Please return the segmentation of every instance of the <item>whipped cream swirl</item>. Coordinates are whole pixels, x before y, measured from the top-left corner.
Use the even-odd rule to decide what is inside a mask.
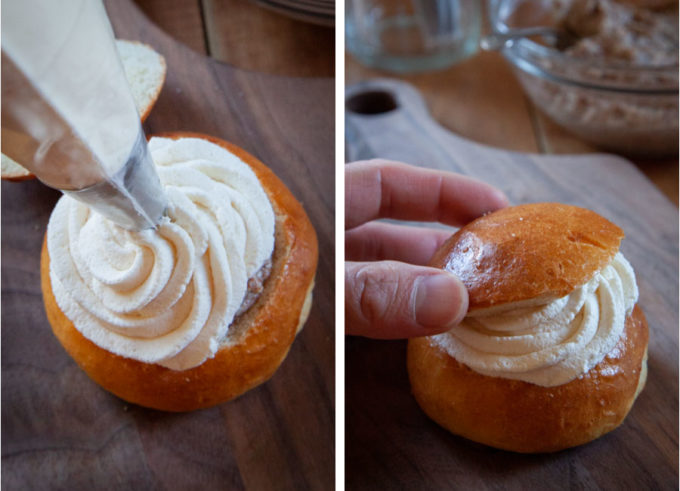
[[[633,269],[621,253],[617,253],[611,262],[588,282],[566,296],[544,304],[529,307],[505,306],[500,313],[496,310],[469,314],[460,325],[446,333],[433,336],[433,340],[450,355],[473,370],[484,375],[524,381],[547,387],[564,384],[587,372],[604,359],[617,343],[624,329],[626,317],[630,314],[639,296]]]
[[[50,277],[55,298],[60,308],[85,337],[102,348],[122,356],[179,370],[195,367],[214,355],[246,296],[248,280],[269,263],[274,247],[275,216],[270,202],[257,177],[248,165],[222,147],[201,139],[185,138],[178,140],[151,138],[149,148],[169,201],[167,214],[156,229],[134,232],[123,229],[74,199],[64,196],[58,202],[48,223],[47,242],[50,259]]]

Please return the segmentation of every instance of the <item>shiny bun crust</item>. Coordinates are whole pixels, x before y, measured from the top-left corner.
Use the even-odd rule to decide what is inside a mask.
[[[596,213],[579,207],[555,203],[538,203],[509,207],[478,218],[455,233],[433,256],[430,265],[457,274],[469,291],[469,311],[491,307],[501,304],[534,299],[547,300],[563,297],[590,279],[614,258],[624,234],[621,229]]]
[[[453,433],[493,447],[524,453],[556,451],[588,442],[614,429],[622,422],[645,383],[648,336],[647,322],[640,308],[636,306],[626,319],[624,331],[614,348],[601,362],[586,373],[563,385],[545,387],[522,381],[483,375],[460,363],[429,337],[413,338],[408,343],[408,369],[413,393],[418,403],[429,417]],[[615,257],[623,234],[622,230],[594,212],[580,208],[556,203],[539,203],[506,208],[475,220],[458,231],[435,254],[430,264],[458,274],[469,290],[471,311],[510,303],[563,297],[589,280]]]
[[[43,245],[41,261],[41,280],[45,307],[48,319],[57,338],[80,367],[98,384],[126,401],[151,408],[169,411],[188,411],[212,406],[234,398],[268,380],[283,361],[297,333],[307,319],[311,305],[311,295],[318,258],[318,246],[315,232],[303,208],[281,181],[263,164],[240,148],[219,139],[195,133],[178,132],[156,135],[176,139],[188,137],[202,138],[221,146],[235,154],[250,166],[258,177],[272,204],[276,217],[275,246],[272,258],[272,271],[257,302],[230,327],[228,336],[214,357],[189,370],[175,371],[158,365],[145,363],[116,355],[99,347],[85,338],[59,308],[54,297],[49,276],[49,255],[45,241]]]
[[[624,333],[611,353],[601,362],[584,375],[566,384],[553,387],[544,387],[522,381],[486,376],[473,371],[450,356],[427,337],[410,339],[408,346],[408,369],[413,393],[419,405],[430,418],[453,433],[474,441],[497,448],[525,453],[552,452],[589,442],[616,428],[624,419],[646,380],[648,329],[643,312],[637,306],[626,320]]]

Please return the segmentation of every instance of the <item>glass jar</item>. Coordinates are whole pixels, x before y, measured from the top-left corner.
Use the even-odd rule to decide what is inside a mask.
[[[399,73],[404,73],[443,69],[471,56],[477,51],[481,25],[481,3],[477,0],[346,0],[346,47],[361,63],[373,67]]]

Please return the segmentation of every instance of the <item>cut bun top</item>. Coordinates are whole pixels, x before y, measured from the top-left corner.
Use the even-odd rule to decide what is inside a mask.
[[[116,40],[116,45],[130,88],[136,106],[142,122],[147,118],[157,99],[164,83],[167,69],[164,57],[157,52],[150,46],[136,41]],[[30,171],[3,153],[0,177],[3,179],[16,181],[31,179],[35,177]]]
[[[149,45],[136,41],[116,40],[116,45],[134,100],[142,121],[147,118],[158,97],[163,86],[167,70],[165,59]]]
[[[456,274],[467,287],[469,295],[469,312],[517,302],[530,304],[563,297],[587,282],[614,258],[624,234],[620,228],[595,212],[579,207],[556,203],[534,203],[505,208],[476,219],[457,231],[433,256],[430,265]]]

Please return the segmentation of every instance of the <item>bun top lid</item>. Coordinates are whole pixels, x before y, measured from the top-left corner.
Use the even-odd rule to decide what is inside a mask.
[[[540,302],[563,297],[587,282],[614,258],[624,235],[623,230],[595,212],[579,207],[556,203],[534,203],[505,208],[476,219],[460,229],[433,255],[430,265],[456,274],[469,290],[469,311],[487,309],[509,303]]]

